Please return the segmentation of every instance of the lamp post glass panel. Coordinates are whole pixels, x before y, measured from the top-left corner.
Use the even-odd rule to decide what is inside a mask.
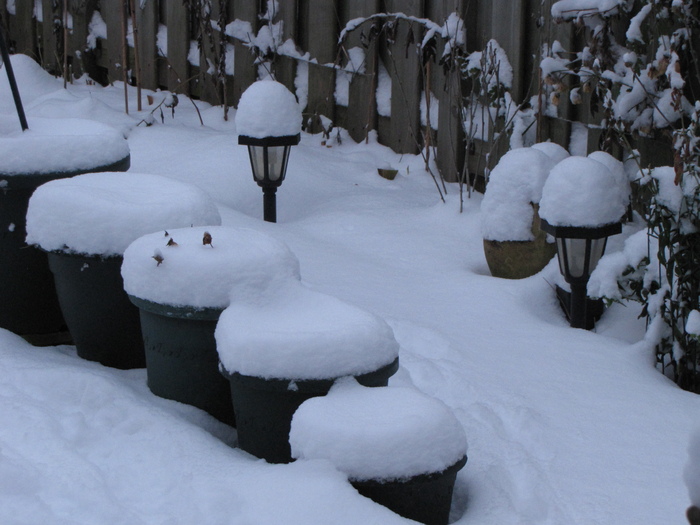
[[[285,178],[289,156],[290,147],[299,143],[300,135],[293,136],[257,138],[243,136],[239,136],[239,144],[247,145],[254,179],[263,190],[264,204],[264,220],[270,222],[276,222],[276,191]]]

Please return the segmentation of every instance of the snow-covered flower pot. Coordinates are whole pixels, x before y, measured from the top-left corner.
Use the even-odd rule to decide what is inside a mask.
[[[363,495],[407,518],[431,525],[447,525],[449,516],[453,490],[457,473],[466,463],[467,442],[464,430],[450,409],[443,403],[414,389],[393,387],[368,389],[345,379],[333,387],[326,397],[311,399],[302,404],[293,417],[289,439],[293,457],[297,459],[326,459],[347,475],[353,486]]]
[[[481,206],[484,252],[491,274],[496,277],[512,279],[521,279],[538,273],[556,253],[555,245],[547,241],[547,235],[540,230],[538,212],[542,189],[551,168],[568,155],[565,149],[552,142],[537,144],[529,148],[521,148],[513,150],[504,155],[491,173]]]
[[[239,294],[222,314],[216,329],[217,350],[225,374],[230,380],[237,424],[239,445],[241,449],[273,463],[286,463],[292,460],[288,438],[292,416],[300,404],[310,398],[326,394],[338,377],[353,376],[365,386],[385,386],[398,368],[398,345],[391,329],[383,319],[328,295],[312,291],[297,281],[276,282],[266,290]]]
[[[33,118],[29,120],[30,130],[21,132],[15,118],[0,121],[0,229],[0,298],[0,326],[22,335],[35,344],[54,344],[66,339],[65,325],[54,289],[54,281],[44,253],[26,244],[26,216],[29,199],[38,186],[52,180],[69,177],[83,173],[106,171],[127,171],[130,165],[129,145],[122,135],[111,127],[96,122],[77,119],[59,119]]]
[[[109,366],[126,369],[146,366],[137,307],[131,304],[123,288],[121,269],[123,252],[134,239],[165,227],[217,223],[221,221],[213,199],[197,187],[157,175],[132,173],[106,172],[80,175],[70,178],[51,181],[38,188],[30,200],[27,215],[27,242],[36,245],[48,253],[49,265],[54,276],[59,302],[79,356]]]
[[[230,290],[240,281],[264,287],[269,279],[299,279],[299,262],[286,245],[264,234],[250,230],[230,227],[198,227],[171,230],[141,237],[126,249],[122,271],[125,288],[132,302],[139,307],[146,355],[148,386],[155,395],[200,407],[220,420],[230,424],[235,422],[229,383],[219,372],[219,363],[214,333],[220,314],[229,303]]]

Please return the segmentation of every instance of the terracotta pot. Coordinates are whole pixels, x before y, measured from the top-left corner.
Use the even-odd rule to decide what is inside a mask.
[[[534,212],[532,228],[535,239],[531,241],[496,241],[484,239],[484,251],[489,270],[494,277],[510,279],[521,279],[534,275],[543,269],[556,254],[556,244],[547,242],[547,234],[539,229],[539,221],[538,206],[533,204]]]

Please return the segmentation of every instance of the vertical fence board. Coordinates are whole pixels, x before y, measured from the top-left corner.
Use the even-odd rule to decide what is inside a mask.
[[[419,151],[421,142],[420,121],[420,97],[422,85],[421,61],[419,51],[423,31],[402,20],[397,26],[395,43],[389,46],[389,60],[386,65],[392,78],[391,101],[391,134],[389,146],[395,151],[401,153],[415,153]],[[423,15],[423,0],[385,0],[387,11],[420,17]]]
[[[310,31],[307,50],[317,63],[309,63],[308,82],[309,89],[307,111],[311,119],[311,124],[308,130],[312,132],[321,132],[320,116],[322,115],[332,120],[335,118],[335,101],[334,97],[336,72],[331,66],[336,61],[338,32],[337,25],[338,20],[335,0],[307,0],[307,11],[306,15],[309,25]]]
[[[40,62],[36,41],[37,31],[33,13],[34,11],[34,3],[26,0],[15,3],[15,14],[12,20],[8,20],[10,38],[14,45],[15,52],[27,55]]]
[[[96,69],[96,60],[94,51],[87,48],[88,26],[96,6],[96,0],[71,0],[69,3],[69,8],[73,21],[73,26],[69,36],[69,59],[72,76],[79,77],[84,74],[99,76]]]
[[[284,42],[291,38],[295,43],[298,38],[298,30],[299,0],[278,0],[278,6],[279,10],[271,23],[282,22],[282,41]],[[275,59],[273,74],[276,80],[280,82],[293,92],[295,91],[296,64],[296,60],[287,56],[281,55]]]
[[[57,75],[61,74],[62,69],[62,65],[63,19],[62,13],[63,9],[63,1],[54,3],[52,0],[47,0],[42,3],[42,31],[41,35],[42,61],[43,67],[53,74]]]
[[[167,86],[170,91],[189,94],[191,89],[189,83],[190,69],[188,59],[190,45],[189,14],[184,6],[179,2],[169,0],[166,7],[167,43],[167,55],[168,71]]]
[[[346,127],[351,137],[358,142],[365,140],[369,131],[376,128],[377,113],[376,104],[376,90],[378,58],[377,51],[378,40],[375,38],[368,42],[368,47],[363,49],[365,56],[365,74],[353,74],[350,82],[348,108],[346,119]],[[346,23],[351,20],[369,16],[380,11],[380,0],[349,0],[344,3],[343,21]],[[346,50],[362,46],[361,35],[363,31],[367,38],[374,23],[370,21],[363,24],[356,29],[348,36],[345,46]]]
[[[123,47],[123,41],[125,37],[122,24],[122,14],[124,7],[123,0],[113,0],[101,3],[101,14],[107,27],[107,39],[101,43],[106,55],[106,66],[108,70],[108,77],[110,82],[120,81],[123,80],[123,67],[128,67],[128,61],[126,64],[122,55]]]
[[[254,53],[242,41],[234,40],[234,83],[232,97],[232,104],[237,107],[241,94],[256,80],[257,76]],[[233,18],[236,20],[246,21],[251,24],[253,31],[257,31],[257,25],[258,7],[257,2],[249,0],[233,0]]]
[[[154,90],[159,87],[158,74],[158,66],[157,35],[159,19],[158,6],[155,0],[146,1],[143,5],[138,0],[135,2],[136,12],[136,21],[138,34],[141,84],[143,88]]]
[[[491,9],[492,9],[490,33],[492,39],[497,40],[506,53],[513,69],[513,83],[511,91],[515,100],[522,100],[525,94],[526,86],[525,66],[526,56],[526,49],[525,20],[527,16],[526,0],[492,0]]]
[[[431,70],[431,89],[438,100],[437,154],[436,159],[437,165],[443,179],[448,182],[458,182],[461,173],[465,155],[464,135],[462,109],[461,73],[456,65],[446,70],[437,64],[444,51],[444,41],[438,45],[436,59]],[[454,11],[461,15],[464,10],[463,2],[459,1],[444,0],[440,2],[433,2],[428,12],[430,19],[442,26],[447,19]]]

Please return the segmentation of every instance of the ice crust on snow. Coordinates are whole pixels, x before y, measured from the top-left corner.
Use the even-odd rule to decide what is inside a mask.
[[[259,80],[248,87],[241,96],[235,120],[238,134],[254,138],[293,136],[300,133],[302,120],[301,109],[294,95],[281,83],[271,80]]]
[[[305,380],[334,378],[371,372],[392,362],[398,355],[399,347],[392,330],[382,318],[332,296],[311,290],[297,280],[279,280],[267,288],[246,286],[235,287],[231,295],[231,303],[221,315],[216,330],[217,347],[221,363],[227,371],[255,377]]]
[[[484,239],[499,241],[528,241],[533,239],[532,226],[534,211],[531,203],[538,204],[541,198],[543,187],[550,171],[557,161],[566,151],[561,152],[555,144],[535,147],[513,149],[504,155],[491,173],[481,206],[481,228]]]
[[[82,254],[112,256],[123,254],[128,245],[140,236],[167,228],[175,228],[194,225],[220,224],[221,220],[216,205],[211,197],[196,186],[158,175],[129,172],[106,172],[79,175],[69,178],[53,180],[40,186],[31,197],[27,214],[27,243],[38,245],[45,250],[63,250]]]
[[[232,290],[248,289],[252,292],[266,288],[272,280],[299,279],[299,264],[297,258],[285,244],[265,234],[248,229],[223,226],[207,226],[201,227],[172,229],[143,236],[134,241],[125,251],[122,272],[125,290],[130,295],[161,304],[202,308],[226,308]],[[203,244],[205,231],[211,235],[211,244]],[[153,258],[156,253],[163,260],[159,263]]]
[[[293,457],[299,459],[326,459],[353,480],[384,480],[403,479],[423,474],[440,472],[456,463],[467,453],[467,440],[464,429],[450,409],[444,403],[413,388],[403,387],[384,387],[372,388],[361,386],[353,379],[339,381],[326,396],[313,398],[302,403],[293,416],[289,439]]]
[[[618,222],[626,211],[627,196],[617,177],[603,164],[591,158],[573,156],[565,159],[553,168],[542,191],[542,198],[540,202],[540,216],[553,226],[569,226],[596,227]]]
[[[0,168],[0,175],[5,176],[69,172],[91,169],[112,164],[126,158],[130,153],[128,143],[121,133],[106,124],[84,119],[70,118],[60,119],[31,117],[27,118],[29,129],[22,131],[16,116],[1,116],[0,121],[0,157],[2,161]]]

